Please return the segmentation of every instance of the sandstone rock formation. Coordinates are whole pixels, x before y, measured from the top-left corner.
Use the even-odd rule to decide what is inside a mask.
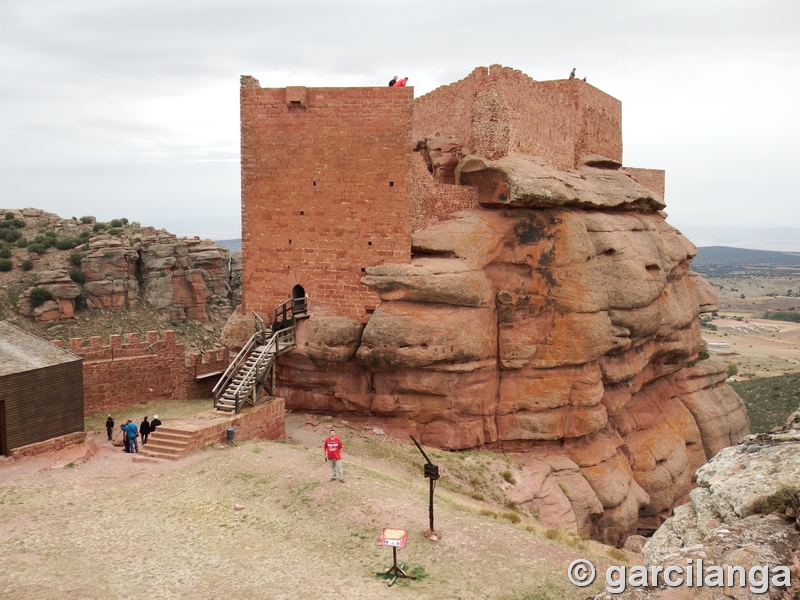
[[[737,445],[723,449],[697,472],[697,487],[690,492],[690,502],[676,508],[672,517],[665,521],[645,545],[643,551],[647,567],[655,565],[660,567],[698,565],[701,560],[707,574],[712,566],[742,566],[748,573],[752,567],[770,567],[787,566],[796,572],[800,541],[798,509],[800,502],[800,412],[796,412],[783,429],[771,433],[747,436]],[[668,588],[662,581],[661,586],[620,595],[603,594],[595,598],[667,598],[682,597],[703,598],[789,598],[790,589],[772,584],[766,593],[756,595],[746,586],[678,588]],[[689,595],[675,595],[685,592]]]
[[[241,281],[241,259],[232,262],[230,251],[208,240],[180,238],[163,230],[132,224],[111,230],[108,226],[95,231],[93,221],[85,222],[75,219],[63,219],[54,214],[36,209],[26,209],[11,212],[25,223],[22,233],[29,241],[46,234],[53,240],[75,240],[68,250],[46,249],[43,254],[15,247],[13,259],[19,267],[25,259],[34,263],[35,285],[48,291],[53,298],[34,308],[30,301],[31,287],[23,291],[17,308],[22,314],[40,322],[56,321],[73,318],[77,306],[105,310],[133,310],[143,301],[158,310],[165,321],[197,320],[203,322],[209,321],[206,307],[210,304],[227,305],[231,299],[232,272],[237,271]],[[80,257],[80,265],[66,261],[71,254]],[[67,270],[77,274],[73,280]]]
[[[748,432],[747,416],[740,398],[725,384],[725,364],[702,358],[698,314],[714,310],[714,290],[689,268],[696,248],[666,221],[661,197],[638,184],[617,162],[595,156],[584,157],[576,170],[560,172],[531,156],[511,155],[492,160],[467,154],[454,169],[456,183],[475,186],[482,209],[462,212],[413,234],[411,264],[388,264],[368,268],[362,282],[376,291],[382,302],[364,327],[341,317],[314,316],[299,326],[297,349],[280,360],[281,393],[290,408],[380,417],[385,427],[400,435],[414,434],[425,444],[452,449],[487,447],[518,453],[528,473],[511,497],[519,504],[536,509],[547,524],[572,527],[611,544],[621,544],[629,534],[653,532],[693,488],[695,470],[723,448]],[[452,156],[454,148],[438,143],[442,155]]]

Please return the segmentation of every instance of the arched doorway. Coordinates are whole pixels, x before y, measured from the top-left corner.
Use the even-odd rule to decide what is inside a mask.
[[[292,306],[294,314],[302,313],[306,313],[306,294],[303,286],[297,283],[292,289]]]

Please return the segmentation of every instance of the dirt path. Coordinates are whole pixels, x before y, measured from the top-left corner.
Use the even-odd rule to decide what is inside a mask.
[[[422,536],[428,522],[428,482],[391,457],[393,441],[381,442],[388,459],[362,454],[376,446],[367,439],[380,434],[336,422],[345,443],[345,484],[330,482],[320,447],[330,424],[310,425],[302,415],[287,416],[288,442],[245,442],[232,447],[204,449],[176,462],[141,462],[110,445],[103,434],[93,434],[87,448],[96,443],[97,453],[82,464],[83,447],[0,466],[0,597],[5,599],[118,598],[141,595],[151,598],[324,598],[361,599],[388,598],[538,599],[584,598],[599,587],[576,589],[566,579],[566,565],[584,556],[606,565],[615,561],[550,541],[518,524],[479,513],[475,501],[442,489],[436,490],[436,525],[443,538],[435,544]],[[409,528],[408,548],[398,551],[399,560],[423,575],[422,579],[389,587],[374,574],[391,566],[391,551],[376,544],[382,527]]]

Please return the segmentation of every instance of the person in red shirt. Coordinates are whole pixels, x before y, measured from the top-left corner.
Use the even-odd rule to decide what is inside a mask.
[[[406,86],[408,79],[408,77],[402,78],[404,79],[399,80],[395,83],[393,87],[402,87]]]
[[[344,483],[341,455],[343,448],[343,443],[336,435],[334,430],[332,429],[328,438],[326,438],[323,444],[324,454],[326,460],[330,464],[331,470],[331,482],[338,478],[340,482]]]

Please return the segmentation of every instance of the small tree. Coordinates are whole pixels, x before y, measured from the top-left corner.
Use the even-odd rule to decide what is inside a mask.
[[[70,279],[75,282],[81,284],[85,284],[87,279],[86,274],[78,269],[70,270],[69,275]]]
[[[28,259],[25,259],[21,264],[23,271],[29,271],[33,269],[34,265],[32,261]]]
[[[33,287],[30,292],[30,300],[32,308],[36,308],[45,302],[52,299],[51,295],[46,289],[38,287]]]
[[[11,260],[7,259],[0,259],[0,271],[8,271],[12,270],[13,266],[13,262]]]
[[[728,377],[733,376],[738,374],[739,370],[738,371],[738,366],[732,363],[727,366],[726,372]]]

